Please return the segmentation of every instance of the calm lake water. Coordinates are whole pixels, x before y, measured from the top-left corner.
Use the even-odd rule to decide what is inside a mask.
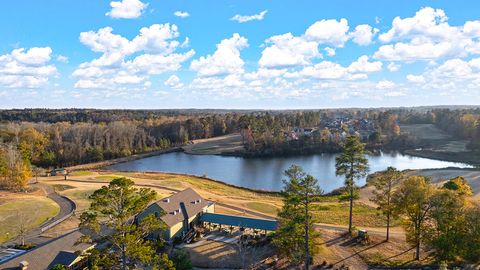
[[[228,183],[249,188],[278,191],[282,189],[283,171],[293,164],[300,165],[308,173],[317,178],[320,186],[326,193],[343,185],[344,179],[335,175],[335,154],[321,154],[306,156],[262,158],[248,158],[207,155],[191,155],[180,152],[174,152],[114,165],[106,168],[110,170],[131,171],[152,171],[182,173],[205,176]],[[381,153],[383,154],[368,157],[370,169],[370,173],[383,170],[389,166],[393,166],[400,170],[409,169],[443,168],[448,167],[472,167],[466,164],[428,159],[393,153]],[[357,182],[361,186],[365,184],[365,178]]]

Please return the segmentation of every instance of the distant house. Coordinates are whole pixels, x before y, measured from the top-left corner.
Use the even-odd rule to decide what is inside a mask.
[[[0,263],[0,269],[3,270],[19,269],[38,270],[42,270],[49,269],[58,264],[65,266],[68,270],[85,269],[86,267],[86,262],[84,254],[87,250],[92,249],[94,245],[85,243],[76,244],[78,240],[82,235],[81,231],[76,230],[54,239],[41,245],[18,256],[9,259],[4,262]]]
[[[53,170],[48,173],[49,176],[56,176],[60,175],[63,176],[68,174],[68,171],[64,168],[58,168]]]
[[[312,134],[318,130],[314,128],[305,128],[295,127],[293,130],[297,137],[306,136],[308,137],[314,135]]]
[[[147,215],[151,214],[160,219],[167,225],[168,229],[162,232],[162,236],[164,240],[169,241],[182,237],[192,229],[195,224],[199,222],[199,217],[204,213],[213,213],[215,209],[215,206],[213,202],[205,200],[195,191],[190,188],[179,192],[169,197],[164,198],[152,204],[136,217],[137,222],[143,220]],[[161,236],[157,233],[156,237]]]

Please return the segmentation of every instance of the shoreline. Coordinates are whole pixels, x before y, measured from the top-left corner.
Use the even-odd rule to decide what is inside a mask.
[[[480,156],[476,157],[476,153],[472,152],[441,152],[429,150],[422,150],[418,151],[413,149],[404,150],[400,152],[411,156],[425,158],[442,161],[461,163],[473,166],[474,167],[480,167]]]
[[[122,173],[127,173],[150,174],[166,174],[180,176],[185,176],[198,178],[206,181],[210,181],[215,183],[224,185],[230,187],[240,189],[251,192],[259,193],[267,195],[270,195],[279,196],[281,192],[279,191],[267,190],[261,189],[257,189],[246,187],[236,185],[225,182],[224,181],[211,178],[204,176],[197,175],[193,174],[183,173],[179,173],[163,171],[133,171],[111,170],[97,170],[97,172],[106,173],[112,173],[114,174],[115,172]]]
[[[119,158],[90,163],[82,164],[66,167],[67,171],[71,172],[85,170],[96,170],[101,169],[105,167],[113,165],[132,161],[159,155],[168,153],[177,152],[183,152],[182,147],[175,147],[170,149],[158,150],[144,153],[136,154],[126,157]]]

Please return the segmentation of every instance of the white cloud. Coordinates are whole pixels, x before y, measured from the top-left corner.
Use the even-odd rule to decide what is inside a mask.
[[[398,64],[394,62],[390,62],[387,67],[389,71],[394,72],[399,70],[401,66]]]
[[[176,11],[175,10],[174,15],[181,18],[185,18],[190,16],[191,15],[187,12],[183,11]]]
[[[326,80],[362,80],[368,78],[368,73],[377,72],[382,69],[382,63],[378,61],[373,62],[369,62],[369,57],[365,55],[360,57],[355,61],[351,63],[347,68],[337,63],[329,61],[323,61],[314,65],[310,65],[305,67],[299,71],[289,72],[285,74],[285,77],[298,79],[299,78],[312,78]]]
[[[374,55],[375,58],[392,61],[430,61],[442,58],[453,57],[464,57],[470,54],[480,54],[480,42],[478,38],[480,35],[480,21],[471,21],[467,22],[462,26],[451,26],[448,22],[448,18],[443,10],[429,7],[425,7],[416,12],[415,16],[402,19],[398,16],[393,20],[391,29],[379,36],[379,40],[385,43],[394,43],[381,46]]]
[[[350,64],[348,68],[348,71],[354,73],[359,73],[357,72],[365,73],[381,71],[382,69],[382,62],[377,61],[373,62],[369,62],[369,60],[368,56],[364,55],[360,57],[356,61]]]
[[[56,61],[63,63],[68,63],[69,60],[68,57],[67,57],[63,55],[59,55],[56,57]]]
[[[336,50],[333,48],[327,47],[323,49],[326,51],[326,52],[328,56],[334,56],[336,54]]]
[[[103,53],[100,57],[91,61],[80,64],[73,74],[78,80],[75,84],[75,88],[84,88],[118,90],[127,90],[128,85],[132,90],[136,87],[140,89],[148,88],[151,84],[149,80],[150,76],[166,72],[175,71],[180,68],[182,63],[191,58],[196,53],[192,50],[184,52],[176,52],[180,43],[175,39],[180,36],[176,25],[166,24],[155,24],[148,27],[143,27],[138,35],[131,40],[116,34],[112,33],[113,29],[109,27],[102,28],[95,32],[94,31],[84,32],[80,34],[80,41],[93,51]]]
[[[351,32],[350,35],[355,43],[362,46],[366,46],[372,43],[372,40],[374,36],[378,33],[379,29],[371,27],[371,26],[367,24],[363,24],[355,27],[355,31]]]
[[[389,91],[385,93],[384,96],[389,97],[397,97],[404,96],[407,94],[401,91]]]
[[[404,43],[400,42],[392,45],[385,45],[380,47],[376,53],[375,51],[374,57],[379,59],[391,61],[409,61],[411,62],[419,60],[433,60],[442,57],[446,56],[450,52],[452,48],[452,44],[450,42],[434,43],[427,42],[425,43],[414,42],[410,43]]]
[[[376,85],[376,88],[381,90],[392,89],[394,86],[395,88],[395,83],[391,81],[387,80],[381,80],[383,81],[379,81]]]
[[[418,75],[408,74],[406,77],[409,82],[416,83],[425,83],[425,79],[422,75]]]
[[[52,51],[50,47],[35,47],[26,51],[22,48],[20,49],[16,49],[11,52],[11,56],[17,61],[23,64],[30,65],[40,65],[50,61]]]
[[[182,88],[184,84],[181,81],[179,77],[175,75],[171,75],[163,84],[171,88],[176,89]]]
[[[456,30],[448,25],[447,21],[448,19],[444,11],[440,9],[434,9],[430,7],[425,7],[416,12],[415,16],[413,17],[402,19],[399,17],[394,18],[391,29],[385,33],[381,34],[378,38],[383,42],[389,42],[405,38],[411,38],[420,35],[428,37],[445,39],[452,35],[456,34]]]
[[[214,76],[238,73],[244,73],[244,62],[240,55],[240,51],[248,46],[248,40],[237,33],[234,33],[231,38],[222,40],[217,46],[216,51],[211,55],[203,56],[198,59],[196,59],[191,62],[190,69],[196,71],[199,76]]]
[[[237,14],[233,16],[230,20],[240,22],[238,23],[250,22],[248,21],[259,20],[263,20],[267,12],[267,10],[264,10],[257,14],[251,15],[241,15]]]
[[[281,35],[273,36],[266,40],[267,47],[262,52],[262,56],[258,62],[261,67],[275,68],[280,67],[290,67],[310,64],[312,58],[321,57],[321,55],[318,50],[318,44],[312,41],[308,41],[301,37],[295,37],[290,33]]]
[[[50,78],[55,76],[58,74],[55,66],[47,63],[51,60],[52,51],[50,47],[34,47],[26,50],[24,48],[14,49],[10,54],[0,55],[0,87],[11,88],[38,88],[47,85]]]
[[[333,19],[317,21],[308,28],[305,33],[305,37],[307,40],[314,41],[320,44],[328,44],[337,47],[343,47],[345,43],[349,40],[348,31],[349,30],[348,21],[343,18],[339,21]]]
[[[144,3],[139,0],[124,0],[120,1],[114,1],[110,2],[111,10],[104,15],[114,18],[131,19],[140,17],[141,15],[148,6],[148,4]]]

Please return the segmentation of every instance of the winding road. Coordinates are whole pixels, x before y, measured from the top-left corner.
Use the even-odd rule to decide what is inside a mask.
[[[52,186],[44,184],[38,183],[29,185],[32,187],[36,187],[41,189],[45,191],[46,196],[54,201],[60,208],[59,213],[54,217],[50,219],[43,223],[38,227],[29,231],[25,236],[25,242],[37,245],[41,244],[47,241],[51,240],[51,238],[42,236],[42,233],[54,226],[60,223],[67,218],[74,214],[76,207],[75,203],[71,200],[67,198],[56,193]],[[7,242],[3,243],[0,247],[9,247],[21,243],[21,236]]]

